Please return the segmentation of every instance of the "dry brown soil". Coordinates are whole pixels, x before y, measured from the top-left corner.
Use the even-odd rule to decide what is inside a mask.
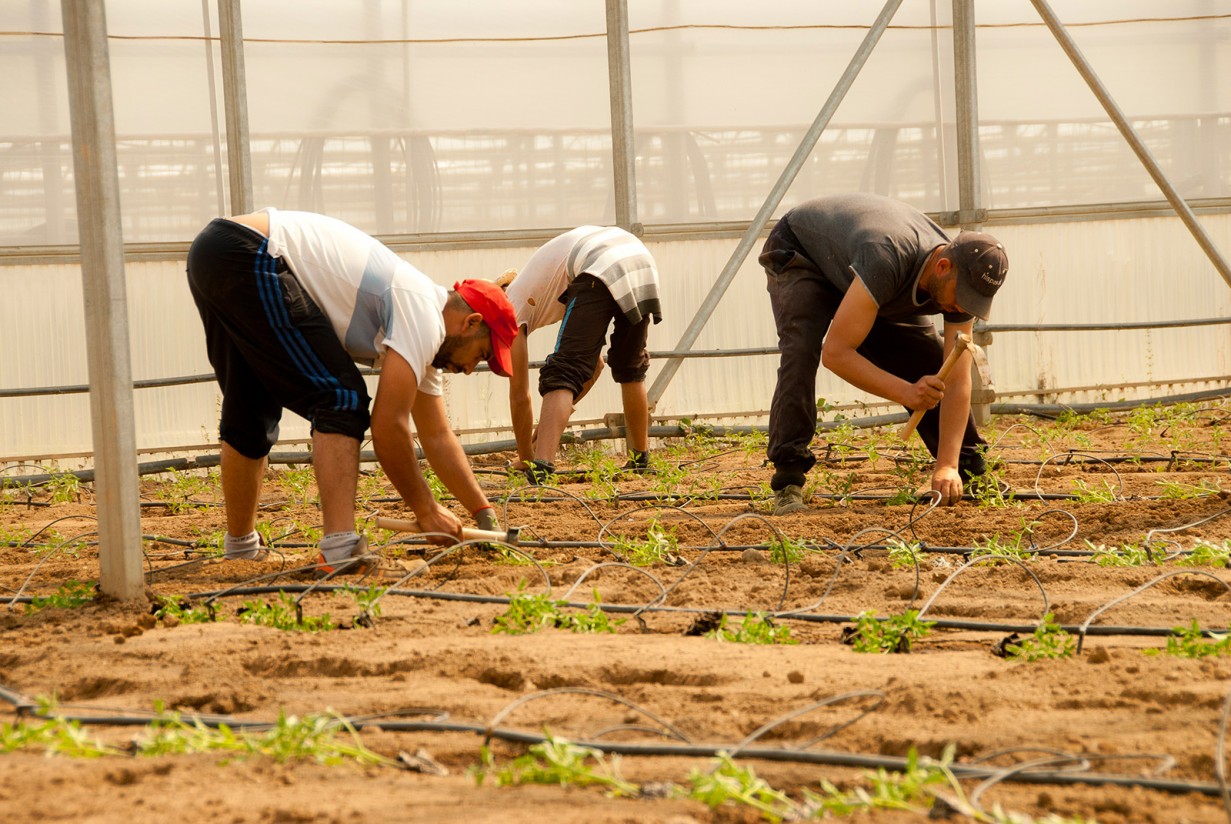
[[[51,503],[49,490],[7,494],[0,517],[0,681],[13,701],[54,697],[59,712],[75,716],[140,716],[157,706],[252,723],[332,711],[362,721],[362,742],[386,757],[422,749],[449,771],[443,776],[392,768],[224,758],[217,754],[79,759],[23,748],[0,756],[0,820],[122,822],[175,820],[258,821],[694,822],[760,820],[752,808],[659,797],[615,798],[596,787],[475,784],[484,728],[496,722],[491,748],[499,766],[527,750],[507,732],[659,748],[659,753],[623,756],[619,772],[637,785],[678,784],[714,765],[705,748],[731,750],[765,725],[786,718],[747,746],[778,756],[736,759],[797,801],[825,779],[843,787],[870,786],[851,757],[900,758],[912,749],[935,758],[953,744],[959,766],[1002,767],[1048,757],[1051,780],[962,781],[963,790],[982,808],[1112,822],[1226,822],[1217,780],[1218,735],[1231,680],[1231,658],[1143,654],[1166,644],[1159,632],[1196,620],[1202,628],[1226,631],[1231,620],[1231,572],[1216,565],[1103,566],[1089,547],[1151,544],[1167,553],[1231,537],[1224,409],[1210,406],[1150,424],[1124,415],[1067,426],[1036,419],[996,419],[988,434],[1000,476],[1019,496],[1002,507],[970,500],[943,509],[889,499],[927,477],[906,475],[905,453],[888,431],[819,437],[815,494],[807,513],[766,519],[764,501],[697,498],[678,510],[630,498],[640,493],[757,491],[768,478],[759,450],[730,442],[696,443],[670,460],[686,472],[664,478],[620,477],[613,483],[625,500],[595,500],[605,490],[579,476],[564,476],[559,487],[577,497],[509,503],[506,521],[553,545],[524,548],[540,565],[512,563],[484,546],[454,550],[385,596],[373,627],[356,626],[359,605],[348,593],[319,591],[302,596],[305,615],[330,614],[342,628],[311,634],[242,623],[237,613],[254,593],[215,597],[217,622],[188,624],[153,618],[154,597],[178,596],[200,605],[206,593],[258,582],[301,590],[314,581],[299,568],[314,557],[300,528],[318,524],[318,513],[288,467],[271,469],[262,512],[281,552],[263,563],[222,561],[187,546],[223,529],[216,486],[195,491],[186,510],[174,478],[150,475],[143,482],[142,524],[146,539],[147,599],[30,610],[29,596],[49,596],[68,580],[97,581],[93,491],[83,484],[78,501]],[[662,602],[624,619],[614,634],[574,633],[554,628],[523,636],[492,633],[509,593],[548,591],[556,597],[630,608]],[[1046,611],[1073,630],[1106,605],[1168,573],[1178,572],[1094,617],[1080,656],[1032,662],[1006,660],[992,652],[1014,626],[1028,633]],[[893,617],[923,606],[938,624],[906,654],[859,653],[839,640],[859,612]],[[775,611],[798,645],[727,644],[688,632],[707,612]],[[614,534],[645,537],[652,518],[679,538],[678,561],[629,570],[605,547],[559,545]],[[389,569],[412,570],[437,552],[369,527]],[[362,517],[405,514],[378,473],[361,487]],[[775,529],[812,547],[788,566],[741,547],[768,543]],[[1037,554],[962,568],[968,550],[991,542]],[[894,539],[924,544],[921,567],[895,566],[881,546]],[[89,723],[88,735],[119,746],[143,734],[140,728]],[[507,487],[500,455],[475,459],[494,497]],[[924,821],[919,813],[879,811],[857,821]],[[1082,489],[1114,491],[1115,500],[1087,503],[1068,496]],[[1,701],[6,724],[17,720],[16,709]],[[680,737],[701,750],[682,754]]]

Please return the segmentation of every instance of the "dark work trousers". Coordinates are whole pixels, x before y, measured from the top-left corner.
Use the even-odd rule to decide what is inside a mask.
[[[772,232],[760,261],[767,271],[767,287],[779,337],[780,359],[775,390],[770,411],[768,457],[777,468],[771,485],[775,491],[791,484],[802,485],[806,473],[816,462],[809,446],[816,432],[816,377],[821,357],[822,343],[843,296],[802,253],[776,243]],[[943,361],[943,341],[929,316],[918,316],[901,321],[876,320],[858,352],[879,368],[912,383],[924,375],[937,374]],[[972,415],[968,415],[958,466],[967,474],[978,475],[984,472],[983,458],[977,447],[987,444],[977,432]],[[936,457],[939,440],[939,406],[925,412],[917,430],[929,452]]]
[[[631,324],[604,282],[592,275],[580,274],[573,280],[565,294],[566,311],[558,334],[555,351],[549,355],[540,371],[539,391],[542,396],[556,390],[569,389],[575,399],[596,369],[609,326],[612,331],[607,360],[614,381],[619,384],[643,382],[649,367],[649,357],[646,348],[650,319],[647,315],[637,324]]]
[[[187,257],[188,284],[204,325],[208,355],[223,393],[219,438],[250,459],[264,458],[278,438],[283,407],[311,421],[313,432],[336,433],[362,440],[369,424],[369,396],[364,379],[336,336],[331,323],[281,259],[267,254],[267,239],[250,228],[224,219],[215,219],[194,240]]]

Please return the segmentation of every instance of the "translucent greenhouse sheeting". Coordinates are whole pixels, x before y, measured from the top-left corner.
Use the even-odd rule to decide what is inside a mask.
[[[1177,218],[1150,218],[990,227],[1010,251],[1011,273],[995,302],[992,325],[1122,323],[1231,317],[1231,293]],[[1102,385],[1113,388],[1064,393],[1065,402],[1116,401],[1227,386],[1231,368],[1231,335],[1226,324],[1179,329],[996,333],[988,351],[997,390],[1006,401],[1025,403],[1057,400],[1041,390]],[[87,384],[79,268],[73,265],[0,267],[0,307],[6,343],[0,350],[0,389]],[[203,334],[184,279],[183,262],[130,262],[127,267],[133,376],[137,381],[209,374]],[[762,422],[775,384],[776,355],[687,360],[655,411],[668,419],[728,416],[735,421]],[[48,397],[0,398],[0,464],[15,458],[90,452],[89,401],[86,393]],[[737,243],[733,238],[649,243],[661,271],[665,321],[651,329],[649,347],[655,351],[670,351]],[[136,390],[137,444],[143,451],[215,444],[219,399],[213,383]],[[775,346],[776,339],[762,272],[753,260],[746,263],[695,347],[702,351]],[[452,423],[470,442],[508,438],[507,382],[488,374],[447,377],[446,404]],[[521,267],[533,248],[490,248],[481,250],[417,252],[403,255],[442,285],[463,277],[492,277],[510,266]],[[618,389],[606,374],[579,406],[574,420],[594,421],[620,409]],[[875,401],[822,369],[816,395],[835,405]],[[1222,249],[1231,248],[1231,215],[1202,216],[1203,224]],[[531,358],[541,360],[555,341],[554,326],[530,337]],[[281,432],[285,439],[306,438],[308,425],[288,412]],[[1115,385],[1145,382],[1166,384],[1119,389]],[[655,360],[649,376],[652,381],[664,361]]]
[[[473,0],[463,3],[416,0],[305,4],[302,0],[262,0],[242,4],[254,202],[327,212],[377,234],[537,229],[613,222],[615,216],[604,0]],[[882,7],[880,2],[817,3],[812,0],[679,0],[629,4],[637,220],[645,224],[748,220],[754,215]],[[125,241],[187,242],[210,218],[228,211],[225,130],[216,2],[170,3],[163,0],[110,0],[106,3]],[[1156,188],[1027,0],[976,1],[981,207],[995,209],[1035,208],[1160,199]],[[1231,0],[1055,0],[1050,4],[1184,198],[1224,198],[1231,191]],[[930,212],[958,209],[950,0],[906,0],[778,210],[825,192],[860,190],[892,195]],[[0,247],[75,244],[76,206],[59,5],[45,0],[10,0],[0,5],[0,111]]]

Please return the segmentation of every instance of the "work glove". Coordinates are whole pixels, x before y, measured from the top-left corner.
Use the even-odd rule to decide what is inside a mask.
[[[554,475],[556,469],[554,464],[548,460],[531,460],[526,462],[527,468],[522,470],[532,484],[541,484],[547,481],[551,475]]]
[[[476,511],[473,515],[478,528],[488,531],[501,531],[500,524],[493,507],[489,505]]]

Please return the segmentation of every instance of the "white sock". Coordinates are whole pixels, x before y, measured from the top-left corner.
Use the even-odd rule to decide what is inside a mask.
[[[359,535],[354,531],[346,531],[327,534],[320,540],[319,547],[326,562],[331,564],[349,559],[359,541]]]
[[[255,530],[245,536],[236,537],[227,532],[224,538],[225,557],[233,559],[249,559],[257,557],[260,546],[259,534]]]

